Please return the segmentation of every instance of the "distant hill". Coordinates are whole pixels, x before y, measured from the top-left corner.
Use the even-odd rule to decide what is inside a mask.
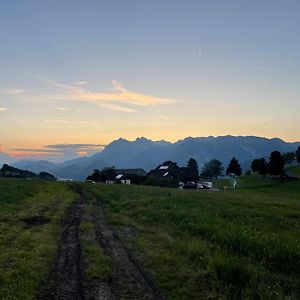
[[[47,180],[56,181],[56,177],[49,173],[45,172],[41,172],[38,174],[35,173],[27,170],[24,170],[13,167],[6,164],[4,164],[0,170],[0,177],[8,177],[17,178],[36,179],[42,179]]]
[[[29,170],[35,172],[41,172],[47,170],[51,170],[55,165],[54,163],[44,160],[40,160],[36,161],[32,160],[22,160],[12,164],[13,166],[17,168]]]
[[[266,138],[251,136],[225,136],[211,137],[200,137],[196,138],[188,137],[174,143],[163,141],[154,141],[142,137],[133,141],[129,141],[125,139],[119,139],[114,141],[105,147],[103,151],[88,157],[83,157],[55,164],[46,161],[24,162],[17,162],[12,165],[19,166],[26,163],[26,168],[30,170],[41,171],[40,167],[45,171],[49,171],[59,177],[65,177],[82,180],[95,169],[101,169],[108,166],[114,166],[118,168],[143,168],[147,170],[153,169],[159,164],[167,160],[177,161],[179,165],[185,165],[190,157],[194,157],[197,161],[200,168],[207,161],[213,158],[219,159],[226,166],[234,155],[239,161],[243,169],[246,170],[250,168],[251,162],[254,158],[264,157],[268,157],[272,151],[277,150],[281,152],[295,151],[300,144],[299,142],[289,143],[277,138],[270,139]]]
[[[35,172],[40,172],[45,171],[50,172],[56,176],[60,178],[70,178],[78,180],[82,180],[86,178],[94,169],[101,169],[110,165],[95,156],[91,157],[83,157],[76,159],[69,160],[62,163],[58,163],[56,164],[45,160],[41,161],[18,161],[11,164],[15,167],[29,170]]]

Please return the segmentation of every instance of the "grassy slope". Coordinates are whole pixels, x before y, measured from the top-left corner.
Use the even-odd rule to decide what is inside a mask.
[[[28,180],[0,178],[0,299],[33,299],[37,291],[39,285],[47,273],[57,247],[60,222],[64,215],[66,208],[74,199],[74,194],[65,184]],[[47,219],[51,222],[41,225],[29,226],[22,220],[34,216],[39,216]]]
[[[300,245],[299,238],[300,216],[300,182],[281,184],[263,180],[255,176],[251,176],[238,180],[239,190],[226,192],[188,191],[137,186],[97,185],[80,184],[86,195],[87,202],[81,225],[81,237],[85,261],[85,272],[88,278],[106,278],[110,273],[110,261],[101,251],[94,251],[97,245],[90,239],[94,237],[90,210],[96,194],[103,199],[110,222],[120,228],[125,225],[135,229],[136,235],[127,236],[126,242],[138,249],[143,255],[147,267],[152,271],[162,290],[172,299],[232,299],[236,298],[263,299],[300,299]],[[60,221],[63,217],[66,209],[74,199],[75,195],[66,184],[24,180],[0,179],[0,299],[32,299],[40,283],[47,273],[57,246]],[[51,219],[48,224],[28,227],[21,219],[37,215]]]
[[[289,167],[289,171],[290,171],[299,178],[300,178],[300,166],[294,166],[290,168]]]
[[[152,270],[160,286],[171,299],[227,298],[272,299],[300,299],[300,243],[299,238],[300,216],[300,186],[299,182],[280,184],[263,180],[259,177],[251,176],[237,181],[241,189],[234,191],[219,192],[191,191],[135,186],[89,186],[104,200],[110,221],[117,226],[131,226],[137,231],[137,235],[128,241],[144,253],[146,265]]]

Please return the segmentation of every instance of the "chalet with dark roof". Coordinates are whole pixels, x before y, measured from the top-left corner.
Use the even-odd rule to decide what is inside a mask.
[[[147,176],[152,176],[156,178],[167,178],[177,180],[180,182],[196,182],[198,178],[198,174],[193,169],[186,167],[179,167],[176,162],[169,161],[165,162],[149,172]]]
[[[144,169],[140,168],[138,169],[115,169],[115,175],[114,179],[116,183],[131,184],[138,184],[145,180],[146,176],[147,178],[147,173]]]

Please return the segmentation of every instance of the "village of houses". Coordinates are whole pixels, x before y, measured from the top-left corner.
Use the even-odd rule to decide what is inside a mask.
[[[182,189],[213,189],[213,185],[212,181],[199,181],[199,175],[198,168],[184,167],[177,166],[177,163],[170,161],[166,161],[147,173],[144,169],[140,168],[132,169],[127,169],[105,168],[100,171],[95,169],[93,174],[87,177],[86,182],[95,184],[100,182],[108,184],[138,184],[153,185],[165,187],[172,187]]]

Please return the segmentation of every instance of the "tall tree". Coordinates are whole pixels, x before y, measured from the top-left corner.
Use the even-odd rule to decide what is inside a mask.
[[[292,165],[291,164],[296,158],[296,154],[293,152],[288,152],[284,154],[283,153],[283,158],[286,164]]]
[[[194,180],[200,179],[199,178],[199,170],[197,161],[193,158],[190,158],[187,164],[187,168],[189,168],[193,178],[194,178]]]
[[[269,164],[269,171],[271,175],[280,175],[282,174],[284,169],[284,165],[285,163],[283,158],[280,152],[278,151],[273,151],[271,154]]]
[[[299,146],[296,152],[296,158],[298,163],[300,163],[300,146]]]
[[[226,175],[232,174],[230,173],[237,175],[235,176],[240,176],[242,174],[242,170],[240,165],[238,161],[235,157],[233,157],[230,162],[226,171]]]
[[[268,172],[268,164],[266,160],[264,159],[266,158],[262,158],[259,160],[259,164],[258,173],[264,177],[265,177]]]
[[[201,172],[200,176],[203,178],[207,178],[211,179],[212,178],[216,178],[219,176],[221,176],[224,169],[221,162],[219,160],[215,159],[211,159],[211,160],[205,163],[201,170]]]
[[[255,159],[252,161],[251,168],[253,172],[258,172],[259,169],[260,159]]]
[[[264,177],[268,172],[268,164],[265,159],[266,158],[262,158],[260,159],[256,159],[252,161],[251,168],[253,172],[257,172]]]

